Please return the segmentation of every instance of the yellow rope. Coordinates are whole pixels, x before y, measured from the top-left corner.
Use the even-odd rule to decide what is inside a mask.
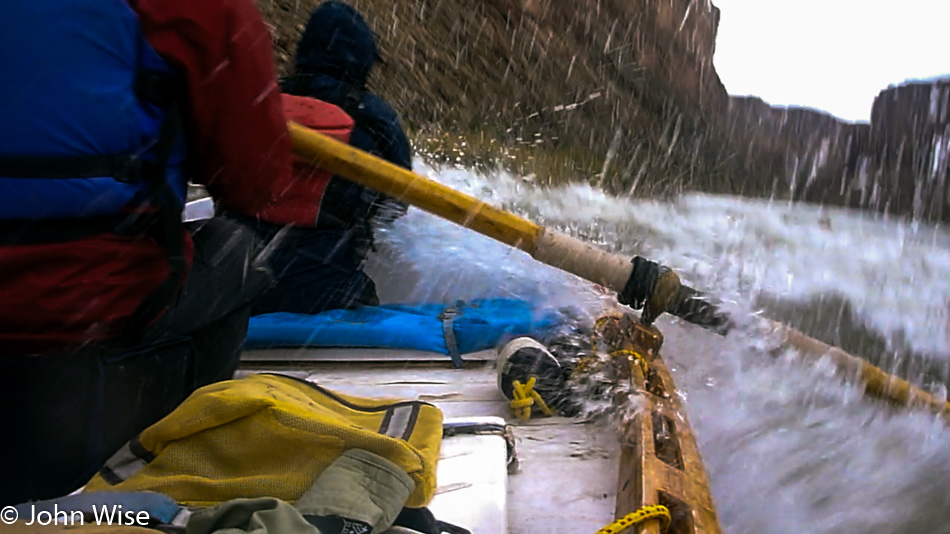
[[[643,373],[644,379],[648,373],[648,365],[646,361],[641,354],[635,351],[626,349],[622,349],[614,351],[609,354],[611,357],[622,356],[626,356],[631,357],[636,360],[639,364]]]
[[[513,389],[512,394],[514,398],[510,404],[517,417],[526,421],[530,419],[532,407],[536,405],[546,416],[553,416],[553,412],[546,404],[539,394],[533,389],[537,379],[537,376],[531,376],[528,381],[524,384],[517,380],[512,382]]]
[[[661,531],[666,531],[671,521],[671,517],[669,511],[665,506],[659,505],[648,505],[615,521],[597,531],[596,534],[618,534],[624,531],[630,527],[650,519],[659,518],[661,521]]]

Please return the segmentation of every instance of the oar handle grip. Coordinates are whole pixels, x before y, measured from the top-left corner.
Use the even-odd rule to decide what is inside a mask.
[[[542,228],[533,248],[524,248],[538,261],[573,274],[594,283],[619,291],[627,284],[631,276],[633,266],[629,259],[606,251],[579,239],[548,228]]]

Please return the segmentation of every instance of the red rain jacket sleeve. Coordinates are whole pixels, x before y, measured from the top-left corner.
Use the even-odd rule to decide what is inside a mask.
[[[166,60],[178,67],[185,80],[187,92],[186,126],[192,158],[187,167],[190,181],[206,186],[212,196],[227,211],[250,215],[261,213],[291,182],[291,162],[290,141],[282,108],[280,89],[276,78],[271,37],[259,11],[252,0],[139,0],[134,5],[148,41]]]

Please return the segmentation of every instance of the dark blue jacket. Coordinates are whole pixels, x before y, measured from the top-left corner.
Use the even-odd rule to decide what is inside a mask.
[[[372,244],[371,220],[381,222],[393,220],[406,212],[406,205],[340,177],[333,177],[325,193],[316,228],[294,228],[284,231],[269,260],[277,283],[253,305],[253,314],[277,312],[316,313],[326,310],[378,304],[374,283],[362,270],[362,263]],[[387,102],[368,91],[365,86],[372,66],[378,59],[378,51],[372,31],[359,13],[344,3],[332,1],[322,4],[313,12],[299,43],[295,63],[296,74],[282,82],[285,93],[312,97],[340,106],[352,117],[355,123],[349,144],[411,170],[411,148],[397,114]],[[259,234],[266,241],[277,235],[279,227],[258,222]]]
[[[295,60],[295,75],[284,82],[284,90],[291,94],[313,97],[339,106],[351,116],[355,123],[350,140],[351,145],[378,156],[395,164],[411,170],[411,147],[397,114],[387,102],[367,90],[365,86],[372,66],[380,58],[373,33],[361,15],[353,7],[341,2],[332,1],[321,4],[312,14],[299,43]],[[396,213],[385,210],[389,216],[399,216],[406,208],[388,198],[341,179],[335,179],[328,189],[324,206],[337,206],[334,212],[346,210],[350,213],[334,214],[350,220],[355,216],[358,221],[374,214],[381,203],[400,211]]]

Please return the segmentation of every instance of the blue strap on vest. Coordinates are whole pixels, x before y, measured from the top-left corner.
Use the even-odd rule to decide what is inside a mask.
[[[169,277],[138,308],[129,323],[127,333],[137,333],[170,302],[186,269],[181,217],[187,185],[180,166],[185,150],[177,95],[180,83],[169,65],[146,40],[135,12],[125,1],[91,2],[84,0],[34,0],[30,2],[6,2],[0,8],[0,48],[19,52],[0,56],[0,69],[19,82],[0,85],[0,224],[0,244],[64,242],[96,234],[149,235],[164,247],[169,264]]]
[[[150,175],[159,172],[176,193],[178,207],[183,206],[186,184],[180,165],[184,155],[184,139],[178,135],[165,140],[161,133],[168,120],[178,83],[169,64],[146,41],[137,16],[126,1],[90,2],[83,0],[36,0],[29,2],[6,2],[0,8],[0,48],[18,52],[0,56],[0,70],[17,82],[0,85],[0,217],[6,231],[16,221],[27,227],[43,221],[59,221],[82,226],[82,221],[118,217],[137,210],[152,210]],[[168,150],[164,143],[174,144],[174,150]]]
[[[160,126],[157,140],[152,147],[153,157],[147,160],[135,153],[112,155],[66,156],[0,156],[0,176],[7,178],[40,179],[81,179],[110,177],[118,182],[130,184],[141,183],[146,188],[138,194],[139,200],[166,211],[174,211],[177,218],[183,204],[176,198],[169,204],[159,191],[169,186],[166,177],[168,160],[182,134],[182,128],[171,77],[165,74],[141,71],[136,76],[135,90],[140,99],[165,109],[166,115]],[[84,228],[91,235],[110,230],[123,235],[141,234],[151,223],[139,213],[112,217],[89,217],[90,225],[79,220],[64,236],[63,242],[81,236]],[[22,222],[1,224],[6,228],[4,242],[42,242],[50,239],[30,239],[30,233],[52,234],[64,225],[61,219],[52,219],[50,226],[37,221],[30,221],[20,232],[16,227],[24,227]],[[51,226],[53,231],[40,232]]]

